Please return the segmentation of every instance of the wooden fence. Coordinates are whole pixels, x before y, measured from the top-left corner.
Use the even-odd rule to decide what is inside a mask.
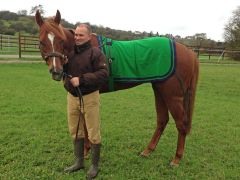
[[[23,53],[35,54],[40,55],[39,46],[39,38],[36,36],[24,35],[20,33],[17,34],[19,35],[14,36],[8,35],[4,35],[0,34],[0,54],[4,53],[5,54],[18,54],[18,57],[21,58]],[[208,60],[211,60],[211,58],[218,58],[218,61],[222,60],[226,57],[227,57],[232,53],[240,53],[240,51],[223,49],[216,49],[206,48],[194,46],[188,46],[188,48],[189,48],[196,52],[200,60],[201,60],[201,58],[205,56],[208,57]]]
[[[17,36],[5,35],[0,34],[0,50],[3,51],[12,51],[12,49],[18,48],[18,40]]]
[[[0,52],[6,54],[18,54],[19,58],[21,58],[23,53],[39,54],[40,53],[39,48],[39,38],[36,36],[24,35],[20,33],[17,34],[19,35],[14,36],[10,35],[6,35],[0,34]]]
[[[21,58],[22,51],[23,52],[40,52],[39,47],[39,38],[37,36],[21,35],[19,32],[19,58]]]
[[[240,50],[233,50],[222,48],[209,48],[199,47],[189,46],[188,48],[192,49],[197,55],[198,57],[202,56],[201,57],[205,56],[208,57],[208,60],[211,60],[211,57],[218,58],[218,61],[222,60],[226,57],[231,57],[232,54],[240,54]]]

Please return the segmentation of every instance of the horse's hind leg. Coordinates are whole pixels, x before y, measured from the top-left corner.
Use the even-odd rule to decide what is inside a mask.
[[[177,130],[178,130],[178,139],[176,152],[175,157],[171,162],[170,165],[173,166],[178,166],[180,161],[182,157],[184,152],[185,142],[186,137],[187,133],[186,122],[184,122],[184,118],[186,118],[186,114],[184,110],[182,99],[184,99],[179,97],[180,98],[174,98],[174,100],[170,101],[168,101],[172,103],[168,103],[169,110],[172,116],[175,121]]]
[[[168,109],[163,99],[163,98],[160,93],[160,88],[156,85],[152,84],[153,88],[155,97],[155,103],[157,115],[157,126],[150,142],[146,148],[141,154],[143,156],[148,156],[156,147],[163,132],[167,124],[169,119],[168,110]]]
[[[179,166],[179,163],[183,155],[184,151],[185,141],[186,137],[186,133],[183,133],[179,131],[178,134],[178,139],[177,148],[176,152],[175,157],[171,162],[170,165],[173,167],[175,167]]]

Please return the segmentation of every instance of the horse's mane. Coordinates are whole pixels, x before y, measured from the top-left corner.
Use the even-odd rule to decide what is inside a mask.
[[[56,36],[64,40],[66,40],[66,36],[64,32],[64,29],[61,24],[58,24],[55,22],[53,17],[49,18],[45,21],[41,27],[41,31],[43,32],[44,30],[44,33],[49,32],[51,32]]]

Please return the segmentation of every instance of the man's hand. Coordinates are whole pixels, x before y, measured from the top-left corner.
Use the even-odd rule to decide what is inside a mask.
[[[74,87],[78,87],[80,84],[80,82],[79,77],[73,77],[73,79],[72,77],[70,81]]]

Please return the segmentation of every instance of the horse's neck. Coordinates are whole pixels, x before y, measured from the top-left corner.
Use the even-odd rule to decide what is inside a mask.
[[[71,32],[71,30],[64,28],[64,32],[66,36],[67,39],[64,44],[64,49],[67,54],[70,54],[74,47],[74,34],[75,33]]]
[[[97,35],[93,33],[91,36],[91,43],[93,47],[98,47],[99,46],[98,42]]]

